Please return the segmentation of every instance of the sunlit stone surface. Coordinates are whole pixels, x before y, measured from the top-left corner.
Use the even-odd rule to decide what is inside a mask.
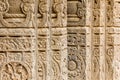
[[[0,0],[0,80],[120,80],[120,22],[120,0]]]

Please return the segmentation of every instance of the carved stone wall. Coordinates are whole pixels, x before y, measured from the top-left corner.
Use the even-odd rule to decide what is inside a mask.
[[[65,0],[0,0],[0,80],[67,80],[67,26],[67,1]]]
[[[119,25],[120,27],[119,21],[120,23],[119,16],[120,0],[68,0],[67,4],[68,14],[67,13],[68,18],[67,22],[68,22],[67,26],[68,32],[68,77],[69,80],[120,80],[120,76],[119,53],[119,37],[120,39],[119,32]]]
[[[120,0],[0,0],[0,80],[120,80],[120,61],[119,57],[120,49],[120,14],[119,10],[120,6]]]

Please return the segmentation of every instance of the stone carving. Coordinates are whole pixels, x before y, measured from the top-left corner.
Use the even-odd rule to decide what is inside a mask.
[[[68,45],[77,45],[77,36],[74,34],[68,34]]]
[[[29,68],[32,68],[32,55],[31,54],[33,53],[29,52],[25,52],[27,53],[23,53],[24,58],[23,56],[23,62],[28,65]]]
[[[34,36],[35,32],[34,29],[6,29],[8,30],[4,29],[0,29],[0,33],[1,31],[0,35],[3,36],[1,35],[14,37],[23,35],[24,36]]]
[[[85,26],[86,20],[86,4],[85,0],[70,0],[72,1],[68,1],[68,12],[67,10],[68,14],[68,25],[73,26]],[[74,18],[74,19],[73,20],[73,18]]]
[[[5,1],[0,1],[0,12],[3,13],[7,12],[8,10],[9,5],[8,4],[8,0],[3,0]]]
[[[66,18],[67,13],[66,12],[66,0],[53,0],[52,11],[52,12],[56,14],[56,19],[52,21],[54,22],[52,24],[55,26],[64,27],[64,23],[66,25],[66,21],[65,22],[63,21],[67,19]]]
[[[92,74],[95,75],[91,78],[94,80],[99,80],[100,79],[99,74],[100,76],[100,66],[99,68],[100,64],[100,61],[99,63],[100,57],[100,53],[99,48],[94,48],[93,51],[92,57],[93,55],[92,60]]]
[[[98,10],[94,10],[93,13],[93,22],[94,20],[93,26],[94,26],[98,27],[100,22],[100,11]]]
[[[38,59],[39,57],[38,66],[38,78],[36,79],[41,80],[46,80],[46,61],[45,63],[46,59],[46,52],[43,52],[39,51]]]
[[[4,66],[2,69],[1,80],[29,80],[29,74],[25,66],[24,66],[18,62],[11,62],[9,63],[8,63],[5,65]]]
[[[86,57],[86,47],[85,49],[86,41],[86,33],[84,32],[84,28],[83,31],[80,27],[80,29],[75,29],[73,30],[69,29],[68,40],[68,72],[69,70],[68,76],[68,80],[72,80],[74,79],[79,80],[77,79],[84,80],[85,80],[86,76],[85,77],[86,62],[85,63]]]
[[[52,73],[53,75],[52,80],[57,80],[55,79],[60,80],[62,79],[60,75],[60,69],[61,71],[60,65],[60,61],[61,59],[60,58],[61,56],[59,51],[55,51],[53,52],[52,65]]]
[[[43,26],[47,27],[47,22],[46,24],[47,18],[48,13],[47,15],[48,12],[47,5],[48,7],[47,2],[47,0],[38,0],[40,1],[39,4],[39,11],[42,16],[42,21],[40,25]]]
[[[99,12],[100,8],[100,0],[94,0],[93,7],[93,26],[98,27],[100,24],[100,10]]]
[[[107,30],[106,34],[107,32],[106,37],[107,35],[106,40],[106,47],[105,62],[105,67],[106,65],[105,69],[105,73],[106,77],[105,75],[106,78],[104,79],[109,80],[113,80],[114,78],[114,71],[113,67],[112,63],[113,65],[114,55],[115,57],[114,52],[115,54],[114,49],[114,45],[115,47],[114,40],[115,39],[114,36],[115,31],[114,33],[114,28],[109,28],[114,26],[113,25],[115,26],[115,23],[113,23],[113,20],[115,21],[114,19],[116,18],[113,19],[113,18],[114,13],[113,15],[114,11],[113,13],[114,8],[113,10],[114,5],[114,1],[112,0],[106,0],[106,4],[107,2],[106,7],[106,12],[107,10],[106,17],[106,22]]]
[[[80,20],[79,24],[83,26],[85,25],[85,23],[86,19],[85,21],[86,17],[85,15],[86,13],[86,5],[84,0],[80,0],[77,4],[77,15],[80,19]]]
[[[119,27],[120,18],[119,20],[120,13],[119,15],[120,0],[117,0],[61,0],[0,0],[0,80],[119,80],[118,75],[119,77],[119,56],[117,57],[119,54],[119,33],[120,35]],[[67,53],[69,58],[67,60]],[[66,10],[68,6],[68,11]],[[68,52],[67,51],[68,48]]]
[[[24,21],[22,22],[21,23],[21,24],[14,22],[10,23],[4,19],[4,14],[8,14],[5,12],[8,12],[10,8],[9,5],[8,0],[5,0],[0,2],[1,4],[1,8],[0,17],[0,21],[3,26],[8,27],[27,27],[30,22],[31,16],[31,15],[34,11],[33,6],[34,0],[23,0],[20,6],[22,10],[23,13],[26,14],[26,17]],[[18,16],[19,18],[19,15],[16,15],[16,18]],[[15,4],[17,4],[16,2]],[[4,6],[3,7],[3,5],[4,5]],[[32,19],[33,19],[33,18],[32,17]],[[1,27],[2,27],[2,26],[1,25]]]
[[[5,53],[0,53],[0,66],[5,62],[7,61],[5,61],[6,59]]]
[[[38,45],[39,49],[44,50],[47,48],[47,38],[40,38],[38,41]]]
[[[94,4],[93,2],[94,5],[93,6],[94,9],[100,9],[100,0],[93,0]]]
[[[73,55],[69,54],[68,60],[69,58],[68,64],[68,68],[69,72],[68,75],[68,79],[71,80],[76,79],[85,80],[85,64],[86,66],[85,59],[85,49],[81,47],[80,51],[81,49],[80,53],[74,53]]]
[[[100,35],[98,34],[99,35],[94,34],[93,37],[95,38],[93,39],[94,45],[99,45],[100,43]]]
[[[106,0],[107,4],[107,5],[106,9],[107,7],[106,11],[107,9],[106,18],[107,22],[107,26],[113,26],[113,4],[114,4],[113,0]]]
[[[20,53],[8,53],[8,57],[6,58],[8,58],[8,62],[11,61],[21,61],[22,58],[22,54]]]
[[[113,52],[114,54],[114,50],[113,46],[109,46],[107,50],[107,52],[105,56],[106,56],[106,80],[113,80],[113,70],[112,65],[114,56]]]
[[[31,49],[32,48],[33,48],[34,45],[30,42],[32,42],[32,39],[29,38],[25,39],[20,38],[22,39],[16,38],[1,38],[0,41],[0,50],[3,51],[20,51],[21,50],[25,51],[26,49],[26,51]],[[33,50],[34,49],[32,49],[32,50]]]

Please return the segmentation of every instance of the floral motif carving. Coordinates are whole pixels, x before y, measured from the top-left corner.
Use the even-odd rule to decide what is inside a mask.
[[[17,62],[11,62],[7,64],[2,68],[2,72],[1,77],[2,79],[0,80],[29,80],[29,74],[26,68],[26,67],[21,64]]]

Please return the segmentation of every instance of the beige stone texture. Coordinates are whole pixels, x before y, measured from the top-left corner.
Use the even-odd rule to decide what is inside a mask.
[[[120,0],[0,0],[0,80],[120,80],[120,11],[119,13],[120,7]]]

